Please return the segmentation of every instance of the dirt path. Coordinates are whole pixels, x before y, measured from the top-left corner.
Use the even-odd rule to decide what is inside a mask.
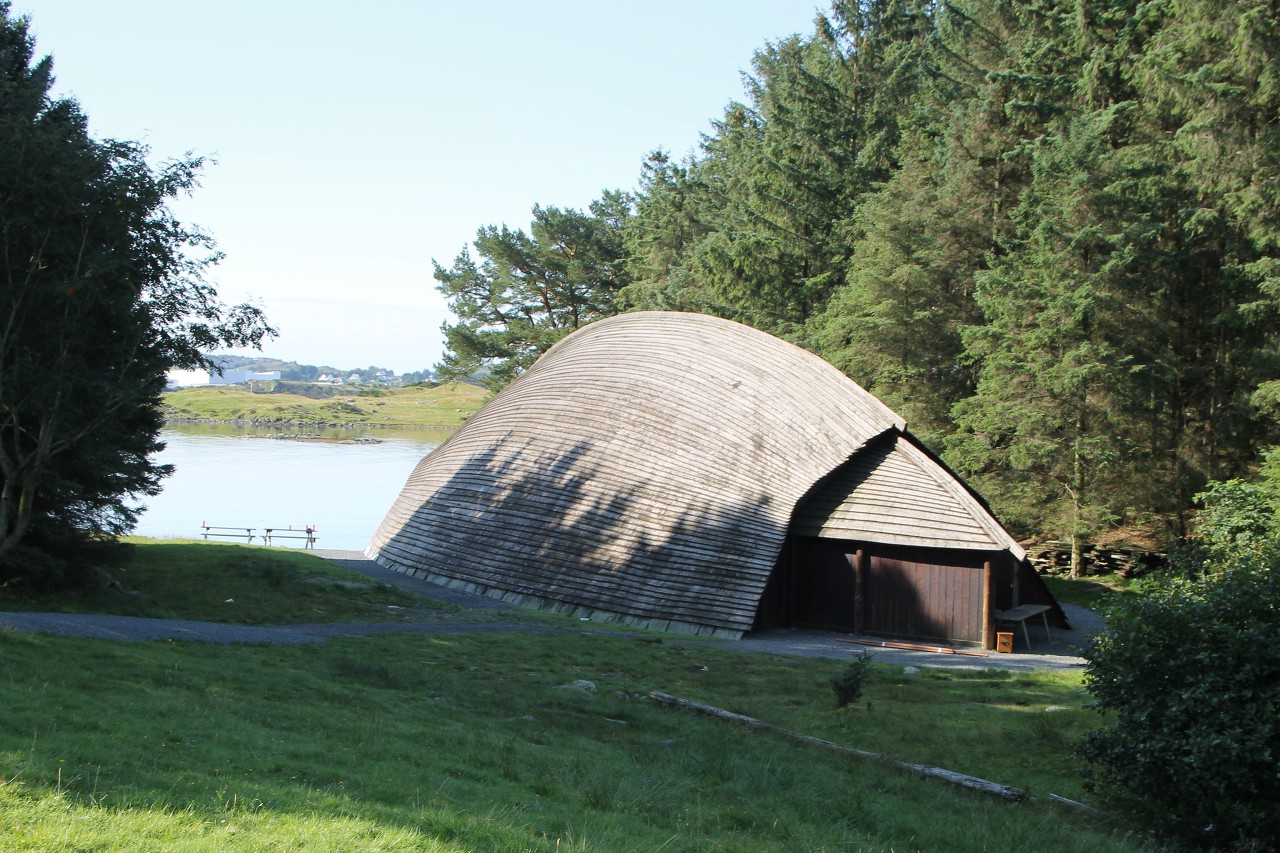
[[[0,612],[0,629],[122,641],[173,640],[264,645],[320,642],[331,637],[399,634],[502,633],[594,633],[588,628],[561,628],[484,618],[483,613],[515,609],[510,604],[488,597],[449,588],[386,569],[357,552],[319,550],[317,554],[377,582],[389,584],[409,593],[452,604],[471,611],[467,620],[299,624],[279,626],[246,626],[196,621],[86,614]],[[987,658],[870,647],[846,642],[851,637],[823,631],[781,630],[748,635],[739,641],[712,641],[675,635],[662,635],[665,642],[761,653],[847,660],[864,649],[872,653],[876,662],[907,666],[975,669],[992,668],[1022,670],[1066,670],[1082,668],[1086,662],[1078,652],[1103,625],[1100,619],[1085,609],[1063,605],[1074,628],[1070,632],[1053,628],[1052,641],[1045,640],[1043,629],[1032,631],[1032,649],[1019,648],[1015,654],[988,653]]]

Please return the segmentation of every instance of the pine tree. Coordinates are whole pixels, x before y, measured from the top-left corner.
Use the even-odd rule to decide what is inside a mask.
[[[938,445],[953,430],[951,408],[974,391],[977,364],[961,337],[962,328],[984,323],[975,295],[975,279],[1006,249],[1002,240],[1013,232],[1012,213],[1031,180],[1029,147],[1070,111],[1072,62],[1066,47],[1064,13],[1048,4],[1001,3],[939,6],[930,32],[888,78],[895,79],[914,68],[910,107],[897,120],[903,131],[896,156],[901,165],[877,192],[863,197],[849,228],[854,249],[845,284],[809,327],[809,340],[817,351],[904,414],[917,433]]]
[[[1261,384],[1258,402],[1266,403],[1268,382],[1276,377],[1276,311],[1280,288],[1280,159],[1280,29],[1273,3],[1229,3],[1216,0],[1153,3],[1146,21],[1152,32],[1134,74],[1144,93],[1140,119],[1160,162],[1168,164],[1177,181],[1177,194],[1170,197],[1167,247],[1179,256],[1176,276],[1165,288],[1164,316],[1175,335],[1153,380],[1163,404],[1164,442],[1178,463],[1174,475],[1179,496],[1187,500],[1210,479],[1221,479],[1240,473],[1253,458],[1259,443],[1271,439],[1247,398]]]
[[[709,314],[743,320],[741,312],[727,304],[696,271],[696,247],[712,230],[721,210],[703,177],[705,163],[691,156],[675,164],[666,152],[659,150],[651,153],[643,164],[640,184],[635,195],[635,214],[628,219],[624,232],[627,271],[630,280],[620,295],[620,303],[627,309],[684,311]]]
[[[1003,242],[1004,252],[979,277],[975,295],[986,322],[965,329],[966,348],[982,366],[974,396],[957,403],[954,412],[960,431],[949,440],[948,460],[982,482],[988,493],[1027,528],[1058,531],[1072,542],[1072,575],[1078,575],[1083,542],[1123,509],[1131,490],[1120,488],[1135,471],[1131,440],[1132,377],[1138,366],[1131,345],[1130,282],[1141,273],[1142,256],[1132,251],[1130,227],[1141,222],[1141,212],[1123,195],[1122,168],[1105,141],[1107,124],[1080,118],[1065,131],[1041,142],[1033,158],[1033,181],[1014,217],[1017,233]]]
[[[1173,521],[1172,533],[1183,533],[1183,515],[1206,480],[1243,470],[1266,435],[1248,401],[1251,390],[1275,371],[1276,322],[1265,298],[1266,245],[1249,232],[1256,204],[1237,204],[1255,178],[1224,163],[1222,139],[1245,143],[1230,109],[1210,97],[1222,127],[1193,123],[1196,87],[1189,82],[1211,73],[1202,66],[1162,99],[1142,96],[1154,76],[1172,77],[1165,60],[1175,54],[1179,63],[1213,48],[1177,42],[1195,16],[1183,8],[1175,18],[1155,20],[1149,6],[1120,26],[1124,48],[1144,60],[1121,74],[1097,75],[1099,64],[1085,65],[1080,91],[1087,93],[1074,120],[1038,142],[1032,156],[1035,184],[1019,205],[1017,234],[1008,239],[978,295],[990,326],[972,331],[972,350],[984,364],[978,393],[955,411],[964,431],[951,446],[956,464],[989,473],[995,493],[1047,482],[1059,484],[1060,498],[1024,496],[1016,503],[1030,521],[1068,532],[1075,543],[1111,516],[1132,519],[1151,512]],[[1057,455],[1033,455],[1055,442],[1062,448]]]
[[[638,283],[631,304],[697,306],[783,335],[796,336],[844,281],[850,249],[848,224],[861,197],[894,171],[900,113],[908,107],[921,75],[918,59],[929,30],[927,3],[880,1],[866,4],[836,2],[830,16],[820,16],[814,36],[785,39],[756,52],[746,103],[731,103],[703,143],[701,157],[676,167],[665,161],[650,163],[640,195],[633,254]]]
[[[631,211],[630,195],[610,191],[591,204],[589,212],[534,206],[530,232],[495,226],[480,227],[474,245],[481,259],[478,264],[465,247],[449,269],[435,264],[435,279],[459,322],[444,325],[447,352],[438,369],[445,378],[464,378],[483,371],[488,386],[499,389],[525,369],[562,337],[591,321],[617,312],[617,295],[629,281],[624,268],[623,234]]]

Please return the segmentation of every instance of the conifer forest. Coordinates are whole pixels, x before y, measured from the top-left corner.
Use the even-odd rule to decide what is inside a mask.
[[[446,328],[445,369],[459,375],[485,368],[491,384],[503,385],[566,333],[600,316],[636,309],[698,311],[742,321],[814,351],[902,414],[911,429],[988,498],[1012,532],[1080,542],[1134,529],[1154,538],[1180,536],[1206,482],[1247,475],[1278,436],[1280,382],[1280,7],[1260,0],[835,0],[807,33],[764,45],[754,55],[744,102],[730,102],[689,155],[654,150],[630,190],[607,190],[584,211],[535,205],[528,230],[486,225],[450,265],[436,263],[435,280],[459,320]]]

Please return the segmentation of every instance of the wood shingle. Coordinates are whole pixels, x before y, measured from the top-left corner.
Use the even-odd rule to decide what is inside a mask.
[[[751,627],[759,597],[785,539],[793,507],[812,485],[877,435],[904,426],[894,413],[834,368],[800,348],[731,321],[695,314],[644,311],[597,321],[561,341],[417,466],[368,548],[369,555],[386,565],[496,594],[515,593],[538,603],[562,602],[643,622],[684,622],[692,630],[737,634]]]
[[[637,312],[596,321],[561,340],[416,467],[365,552],[383,565],[454,586],[547,609],[670,630],[736,636],[768,621],[877,627],[900,619],[908,633],[962,632],[965,641],[990,634],[984,599],[1017,596],[1017,583],[1000,587],[1024,555],[975,494],[911,437],[901,419],[853,381],[810,352],[730,320],[672,312]],[[913,578],[948,578],[948,599],[932,603],[910,586]],[[875,601],[862,601],[863,579],[881,592]],[[1009,565],[992,574],[990,560]]]

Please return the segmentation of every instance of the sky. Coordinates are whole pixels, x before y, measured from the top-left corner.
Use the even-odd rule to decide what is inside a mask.
[[[211,233],[225,257],[211,277],[225,303],[253,302],[281,332],[262,347],[264,356],[346,369],[374,365],[402,373],[428,368],[440,361],[447,304],[434,287],[432,260],[449,267],[482,225],[527,229],[533,205],[583,209],[606,189],[635,189],[646,153],[661,147],[678,158],[693,152],[729,102],[743,97],[742,77],[757,49],[794,33],[809,35],[821,4],[810,0],[366,0],[358,6],[317,0],[12,0],[12,14],[30,16],[38,56],[53,55],[57,94],[78,100],[96,137],[143,141],[157,163],[189,153],[209,158],[198,191],[172,205],[179,218]]]

